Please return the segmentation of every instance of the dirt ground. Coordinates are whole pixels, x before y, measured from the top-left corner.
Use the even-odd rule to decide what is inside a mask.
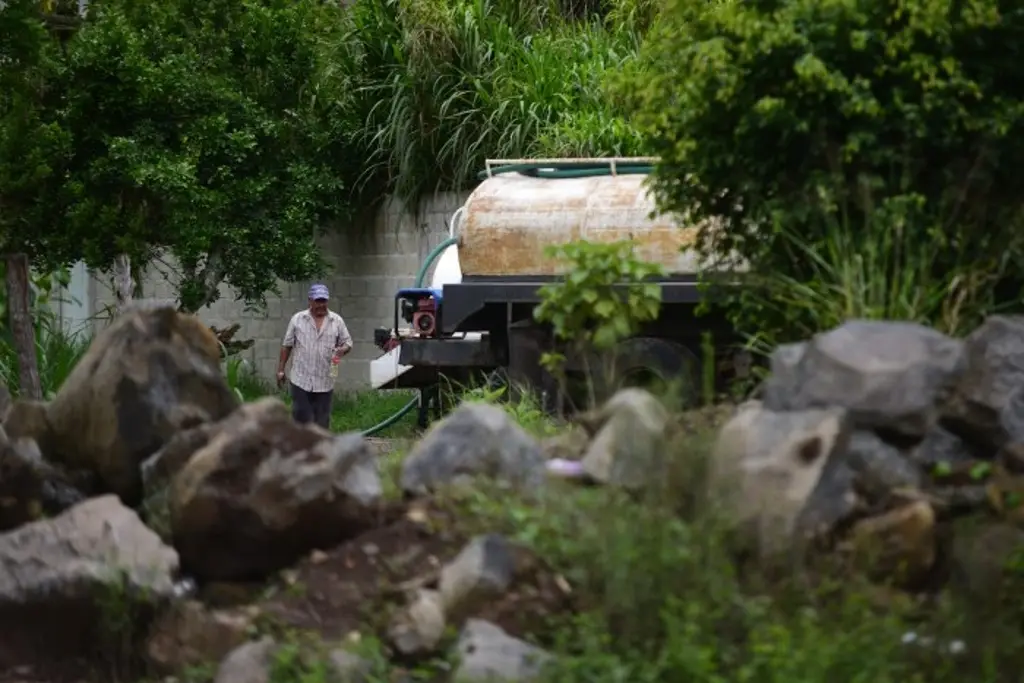
[[[286,574],[277,591],[259,605],[271,629],[277,626],[318,632],[326,641],[385,630],[390,608],[400,605],[418,588],[435,587],[442,566],[456,556],[468,539],[460,533],[452,512],[420,503],[414,503],[407,508],[396,506],[387,524],[327,552],[315,552]],[[536,631],[542,620],[571,607],[571,590],[564,580],[550,571],[537,558],[520,553],[517,573],[521,577],[508,594],[481,609],[475,616],[492,621],[513,635],[522,636]]]

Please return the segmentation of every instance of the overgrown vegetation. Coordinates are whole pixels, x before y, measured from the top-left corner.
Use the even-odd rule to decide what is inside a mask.
[[[183,309],[193,311],[219,298],[219,285],[226,282],[248,303],[260,304],[279,279],[301,281],[325,270],[312,238],[331,225],[354,228],[342,220],[373,205],[391,191],[410,201],[427,189],[468,187],[487,156],[632,153],[641,141],[602,92],[605,76],[622,68],[636,53],[650,12],[628,0],[613,5],[493,0],[359,0],[348,7],[314,0],[193,3],[177,0],[154,9],[132,0],[90,2],[88,16],[76,19],[74,7],[48,5],[49,23],[41,21],[37,0],[10,0],[3,11],[5,38],[0,47],[0,150],[0,204],[4,247],[26,252],[41,266],[82,260],[103,269],[124,253],[136,272],[169,253],[182,271],[177,291]]]
[[[474,182],[486,159],[538,156],[633,154],[641,148],[641,139],[622,117],[623,112],[605,97],[603,85],[607,75],[616,72],[634,57],[641,41],[644,20],[634,12],[632,0],[621,0],[610,15],[602,4],[576,10],[552,0],[360,0],[352,5],[348,36],[334,48],[332,77],[356,93],[353,103],[358,123],[355,142],[369,163],[365,177],[411,201],[427,190],[465,187]]]
[[[562,262],[567,271],[565,276],[539,289],[541,301],[535,311],[536,321],[550,325],[559,349],[542,355],[541,364],[559,380],[563,392],[568,391],[565,366],[569,356],[581,358],[588,400],[583,405],[597,405],[605,396],[598,397],[596,374],[614,380],[617,372],[613,351],[619,342],[639,333],[643,324],[657,319],[661,309],[661,286],[649,280],[663,274],[661,267],[638,258],[634,253],[634,243],[626,241],[604,244],[576,241],[548,248],[547,256]],[[614,387],[616,381],[605,382]]]
[[[744,259],[752,271],[750,285],[739,292],[732,311],[741,328],[771,343],[791,340],[827,326],[839,315],[894,316],[925,320],[959,333],[999,303],[1018,302],[1021,280],[1021,176],[1016,170],[1024,96],[1002,45],[1015,44],[1024,30],[1024,17],[1007,3],[991,0],[958,3],[915,0],[899,3],[849,1],[777,0],[756,3],[667,0],[634,68],[623,74],[619,88],[637,110],[634,120],[661,159],[652,182],[661,209],[679,212],[704,227],[699,238],[702,252],[719,263]]]

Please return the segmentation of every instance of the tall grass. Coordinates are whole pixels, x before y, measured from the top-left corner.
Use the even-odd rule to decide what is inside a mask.
[[[52,398],[87,350],[91,342],[91,335],[84,331],[68,331],[56,317],[48,311],[35,311],[35,328],[36,352],[43,396],[47,400]],[[0,333],[0,382],[4,383],[15,397],[19,394],[20,389],[18,356],[9,330],[5,329]]]
[[[852,226],[839,219],[825,219],[823,232],[812,241],[781,226],[777,227],[781,248],[769,261],[774,264],[789,263],[788,267],[761,267],[747,276],[740,304],[740,328],[749,335],[753,349],[766,352],[782,342],[806,338],[850,319],[905,320],[929,325],[954,336],[967,334],[987,315],[1008,304],[998,302],[996,285],[1004,278],[1011,263],[982,261],[941,239],[919,240],[920,230],[911,231],[899,223],[875,220],[863,226]],[[935,263],[952,263],[951,267],[938,272]]]
[[[604,78],[632,59],[638,50],[643,22],[629,9],[643,4],[630,0],[614,21],[598,14],[596,9],[566,7],[544,0],[355,0],[348,17],[351,24],[342,44],[331,46],[329,78],[347,93],[354,120],[364,123],[355,133],[359,148],[366,150],[364,181],[378,180],[406,200],[439,188],[460,188],[472,183],[487,157],[638,154],[642,143],[604,92]]]

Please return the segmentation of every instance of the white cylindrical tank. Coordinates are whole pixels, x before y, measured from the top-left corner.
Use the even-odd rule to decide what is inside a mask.
[[[608,242],[633,239],[638,258],[660,264],[667,274],[696,274],[699,261],[690,248],[696,239],[697,227],[681,226],[669,216],[652,216],[656,206],[645,185],[646,175],[608,175],[578,178],[538,178],[516,173],[505,173],[486,178],[468,197],[459,232],[460,239],[458,259],[463,277],[546,276],[562,274],[564,265],[544,254],[545,248],[581,239],[597,242]]]
[[[461,283],[462,279],[458,249],[457,245],[452,245],[444,249],[435,266],[431,278],[431,288],[439,290],[442,289],[444,285]]]

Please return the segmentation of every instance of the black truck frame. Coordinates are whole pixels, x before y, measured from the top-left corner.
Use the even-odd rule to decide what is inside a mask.
[[[533,312],[541,299],[538,290],[556,277],[466,277],[461,283],[444,285],[441,290],[422,288],[400,290],[396,296],[395,330],[378,329],[375,336],[378,346],[385,350],[400,342],[399,363],[413,367],[396,386],[422,389],[426,400],[421,401],[421,423],[427,421],[429,406],[437,413],[441,411],[438,387],[446,381],[463,385],[496,370],[503,371],[514,386],[525,386],[539,391],[545,398],[546,407],[552,411],[565,409],[564,390],[541,366],[540,356],[556,347],[550,327],[536,322]],[[717,314],[698,315],[698,308],[707,292],[693,275],[657,278],[663,296],[660,317],[644,327],[638,336],[624,341],[616,350],[616,367],[625,376],[639,374],[667,380],[681,379],[690,390],[698,390],[706,380],[706,334],[714,340],[716,383],[721,381],[721,351],[732,348],[735,341],[725,320]],[[570,356],[566,366],[567,373],[581,373],[586,366]],[[401,320],[413,325],[413,334],[396,338]],[[481,333],[480,339],[466,338],[466,333]]]

